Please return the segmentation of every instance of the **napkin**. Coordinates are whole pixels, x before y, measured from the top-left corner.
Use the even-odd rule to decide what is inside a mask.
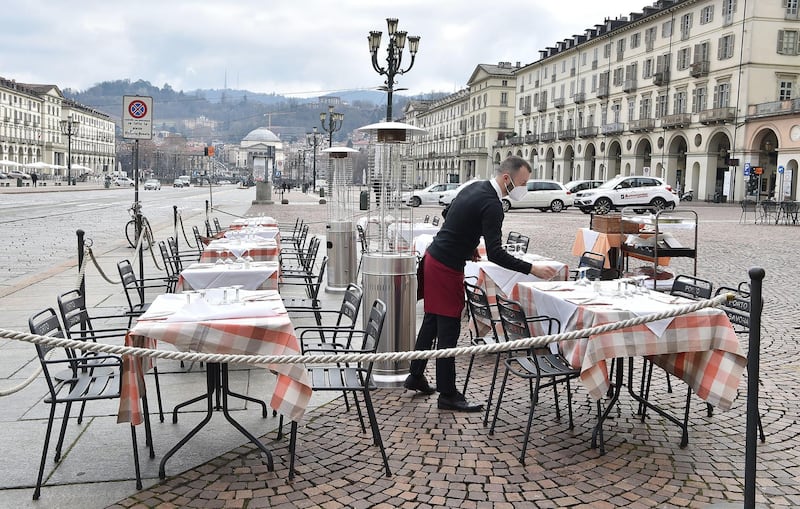
[[[242,318],[260,318],[277,316],[280,314],[274,303],[264,302],[250,303],[246,304],[242,303],[218,305],[213,305],[202,299],[198,299],[181,308],[165,320],[168,322],[176,322],[199,321],[231,319]]]

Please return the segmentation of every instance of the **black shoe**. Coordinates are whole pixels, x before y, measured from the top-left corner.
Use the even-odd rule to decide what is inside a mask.
[[[438,407],[439,409],[469,412],[480,412],[484,409],[482,404],[472,404],[468,403],[463,395],[459,393],[454,393],[456,394],[448,395],[440,394],[438,400]]]
[[[429,385],[424,375],[416,376],[410,374],[406,379],[404,383],[404,388],[415,391],[419,392],[425,395],[430,395],[436,393],[436,388]]]

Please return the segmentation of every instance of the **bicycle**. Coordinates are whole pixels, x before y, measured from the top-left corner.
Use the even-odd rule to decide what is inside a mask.
[[[131,218],[126,224],[125,229],[125,234],[130,247],[134,248],[138,239],[136,232],[136,218],[137,214],[141,213],[141,204],[134,203],[128,210]],[[149,249],[154,243],[154,236],[149,222],[145,216],[141,216],[142,226],[143,231],[145,232],[142,241],[142,245],[144,249]]]

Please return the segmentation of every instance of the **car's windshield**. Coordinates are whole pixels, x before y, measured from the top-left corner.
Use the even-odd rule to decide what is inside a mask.
[[[613,189],[625,178],[623,177],[616,177],[598,186],[598,189]]]

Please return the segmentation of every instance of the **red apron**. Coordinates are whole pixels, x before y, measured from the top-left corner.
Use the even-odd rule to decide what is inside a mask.
[[[424,312],[455,318],[460,318],[465,305],[464,288],[464,273],[448,267],[441,263],[428,253],[423,257],[424,267]]]

